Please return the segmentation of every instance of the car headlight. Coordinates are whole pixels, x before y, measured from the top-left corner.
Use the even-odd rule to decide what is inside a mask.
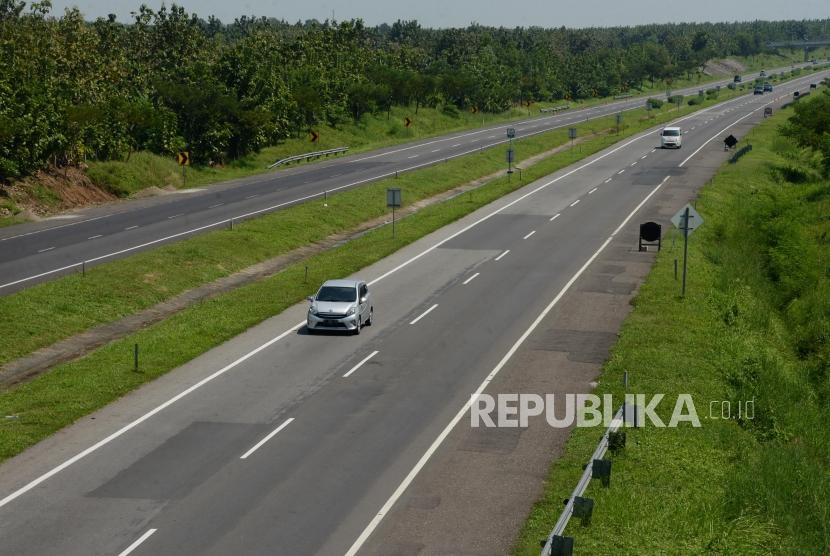
[[[355,307],[353,306],[349,308],[346,314],[346,316],[350,316],[354,314],[355,312]]]
[[[308,314],[316,316],[317,314],[315,308],[312,306],[310,306],[308,310]]]

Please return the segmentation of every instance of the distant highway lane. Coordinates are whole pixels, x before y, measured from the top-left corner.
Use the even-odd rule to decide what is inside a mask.
[[[765,106],[780,106],[804,80],[763,96],[743,96],[677,120],[686,132],[682,150],[659,150],[656,128],[635,136],[523,188],[414,243],[359,273],[373,288],[376,322],[359,336],[307,335],[302,324],[307,304],[299,304],[90,416],[0,466],[0,555],[56,554],[67,555],[264,555],[357,554],[452,428],[464,419],[471,392],[482,392],[524,341],[533,341],[537,326],[606,247],[617,240],[635,246],[639,211],[680,178],[705,182],[725,157],[720,140],[728,133],[761,120]]]
[[[82,261],[89,267],[228,225],[230,219],[244,219],[322,197],[326,191],[333,193],[501,144],[506,142],[505,128],[514,127],[519,138],[642,107],[644,96],[507,124],[503,123],[313,164],[278,171],[150,199],[134,200],[85,210],[35,223],[28,223],[0,229],[0,295],[5,295],[43,281],[81,270]],[[730,79],[701,86],[705,88],[729,84]],[[679,94],[695,93],[699,87],[675,91]],[[752,80],[754,73],[745,77]]]

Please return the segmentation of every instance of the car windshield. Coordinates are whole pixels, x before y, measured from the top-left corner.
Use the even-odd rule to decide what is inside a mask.
[[[675,136],[679,136],[680,134],[679,130],[671,130],[667,129],[663,131],[663,136],[669,136],[673,137]]]
[[[316,297],[316,301],[331,302],[352,302],[356,300],[356,290],[354,287],[336,286],[326,286],[321,288]]]

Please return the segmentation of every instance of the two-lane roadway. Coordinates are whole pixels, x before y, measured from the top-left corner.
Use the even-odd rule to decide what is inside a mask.
[[[499,145],[506,141],[505,127],[514,127],[519,138],[642,107],[645,98],[638,97],[508,124],[500,124],[351,156],[232,181],[201,189],[183,190],[176,194],[115,204],[62,215],[58,218],[0,229],[0,295],[8,294],[45,280],[81,270],[82,262],[88,267],[227,225],[230,220],[248,218],[321,197],[327,192],[332,193]],[[675,92],[681,95],[698,92],[696,87]],[[730,79],[704,86],[726,85]],[[756,73],[745,77],[752,80]]]

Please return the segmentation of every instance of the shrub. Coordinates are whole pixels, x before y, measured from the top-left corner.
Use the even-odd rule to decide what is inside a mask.
[[[647,105],[651,106],[651,108],[655,109],[659,109],[663,106],[664,102],[660,99],[654,98],[649,98],[647,101]]]

